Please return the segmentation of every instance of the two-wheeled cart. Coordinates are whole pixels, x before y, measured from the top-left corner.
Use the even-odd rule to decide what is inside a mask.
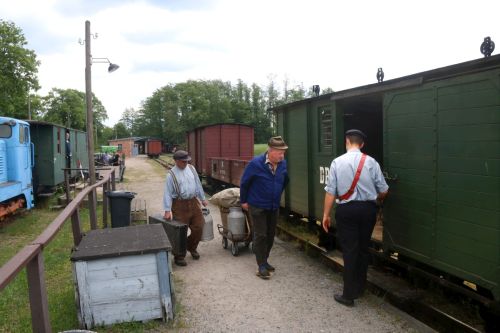
[[[247,212],[243,213],[245,214],[246,232],[242,234],[235,234],[231,232],[228,227],[227,219],[228,209],[226,208],[220,207],[221,217],[224,225],[218,224],[217,227],[219,232],[222,236],[222,245],[224,249],[227,249],[229,245],[229,242],[231,242],[231,254],[234,256],[238,256],[239,252],[239,243],[244,243],[245,247],[251,248],[252,238],[253,237],[251,224],[249,221],[249,217]]]

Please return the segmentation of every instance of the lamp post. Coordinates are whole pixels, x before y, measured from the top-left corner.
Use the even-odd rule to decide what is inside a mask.
[[[119,68],[119,66],[110,62],[108,58],[92,58],[91,51],[91,42],[90,21],[85,21],[85,64],[86,62],[85,73],[86,99],[86,105],[87,121],[86,125],[89,167],[89,177],[91,187],[95,182],[94,150],[93,127],[94,129],[93,118],[92,92],[91,83],[91,66],[93,62],[100,63],[105,62],[109,63],[108,72],[112,72]],[[90,191],[88,199],[89,203],[89,210],[91,229],[97,229],[96,205],[97,207],[96,193],[95,189]]]

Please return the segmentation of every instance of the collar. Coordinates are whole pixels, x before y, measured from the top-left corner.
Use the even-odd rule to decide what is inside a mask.
[[[351,148],[346,152],[361,152],[359,148]]]
[[[265,156],[265,163],[267,164],[271,164],[271,162],[268,157],[268,153],[266,153]]]

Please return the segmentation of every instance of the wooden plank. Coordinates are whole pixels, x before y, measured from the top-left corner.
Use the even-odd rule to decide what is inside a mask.
[[[0,268],[0,291],[4,289],[30,261],[38,255],[41,251],[41,245],[37,244],[32,244],[26,246]]]
[[[160,293],[160,300],[162,307],[163,321],[172,320],[174,316],[173,311],[173,304],[171,295],[170,282],[171,276],[169,268],[168,259],[168,253],[165,251],[161,251],[156,255],[157,263],[158,277]]]
[[[79,300],[80,309],[81,315],[81,320],[80,325],[84,327],[90,328],[94,326],[94,322],[92,314],[91,302],[90,293],[90,287],[88,283],[88,275],[87,262],[82,261],[74,263],[74,271],[76,272],[77,288],[77,293]]]
[[[94,318],[95,325],[108,325],[123,322],[141,321],[159,318],[162,318],[161,308],[159,299],[156,297],[151,299],[129,300],[127,302],[119,303],[113,303],[94,305],[92,310],[92,314]]]

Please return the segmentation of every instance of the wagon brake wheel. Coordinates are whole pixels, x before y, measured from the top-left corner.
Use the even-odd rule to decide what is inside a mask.
[[[231,245],[231,252],[233,256],[238,256],[239,252],[238,244],[237,242],[233,242]]]
[[[226,237],[222,237],[222,245],[224,249],[227,249],[228,247],[228,241]]]

